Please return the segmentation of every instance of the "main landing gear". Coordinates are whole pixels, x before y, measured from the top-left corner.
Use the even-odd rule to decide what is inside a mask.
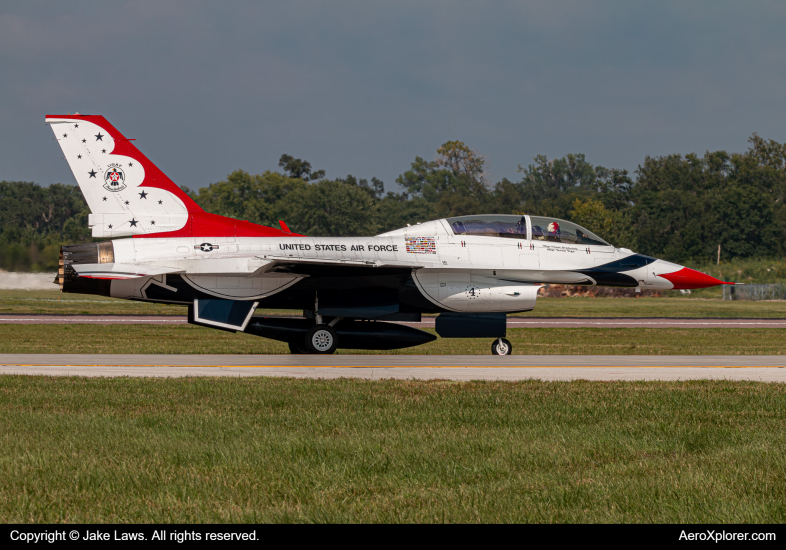
[[[305,346],[309,353],[316,354],[331,354],[336,351],[338,341],[336,332],[329,324],[317,324],[308,331],[305,340]]]
[[[503,338],[499,338],[492,343],[491,350],[493,355],[512,355],[512,345],[509,340]]]
[[[304,338],[299,338],[289,342],[289,349],[292,354],[333,354],[337,349],[338,340],[336,332],[329,324],[317,324],[308,330]]]
[[[323,323],[323,319],[318,310],[318,298],[315,297],[315,307],[314,309],[316,324],[309,329],[306,334],[304,339],[298,339],[289,342],[289,348],[292,354],[332,354],[337,350],[338,342],[337,332],[332,327],[342,320],[342,317],[337,317],[333,319],[328,323]]]

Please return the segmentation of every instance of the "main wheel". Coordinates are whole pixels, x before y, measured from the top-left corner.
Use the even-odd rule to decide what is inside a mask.
[[[318,324],[311,328],[308,332],[305,339],[305,345],[308,352],[316,354],[331,354],[336,351],[338,341],[336,332],[333,328],[326,324]]]
[[[493,342],[491,350],[493,355],[512,355],[512,345],[509,340],[503,338],[499,338]]]
[[[295,341],[291,341],[288,343],[289,349],[292,354],[305,354],[309,353],[305,346],[305,341],[299,339]]]

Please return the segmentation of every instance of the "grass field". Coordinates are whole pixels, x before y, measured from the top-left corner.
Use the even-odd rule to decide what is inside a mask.
[[[538,298],[534,311],[515,315],[526,317],[645,317],[752,318],[786,318],[786,301],[724,301],[719,299],[663,298],[572,298]]]
[[[786,317],[786,301],[749,302],[745,301],[723,301],[719,299],[663,298],[546,298],[538,299],[534,311],[518,315],[541,317],[757,317]],[[186,306],[156,304],[113,299],[97,296],[61,293],[57,291],[34,291],[0,290],[0,314],[133,314],[156,315],[186,315]],[[289,314],[300,315],[302,311],[272,310],[259,309],[260,314]]]
[[[289,354],[287,344],[241,333],[236,334],[190,325],[170,326],[152,325],[0,325],[0,353],[22,353],[213,354]],[[532,329],[508,328],[508,339],[513,343],[513,354],[538,355],[566,354],[681,355],[708,354],[729,355],[786,354],[786,329],[741,329],[737,328],[689,329],[676,328],[658,329],[623,328],[554,328]],[[418,347],[383,352],[342,350],[337,353],[427,354],[449,355],[466,354],[489,355],[492,339],[440,339]]]
[[[614,522],[783,523],[786,519],[786,386],[779,384],[714,382],[634,383],[454,382],[262,379],[102,379],[1,376],[0,391],[0,522]]]
[[[28,291],[20,290],[0,290],[0,313],[11,314],[129,314],[160,315],[186,315],[186,306],[156,304],[115,299],[99,296],[64,293],[55,290],[51,291],[35,290]]]

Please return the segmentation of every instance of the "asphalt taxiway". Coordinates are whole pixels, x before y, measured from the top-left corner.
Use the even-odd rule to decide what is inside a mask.
[[[0,358],[0,374],[9,374],[110,377],[258,376],[277,376],[303,378],[426,379],[470,380],[524,380],[529,379],[552,380],[693,380],[712,379],[745,380],[786,383],[786,356],[643,356],[605,355],[533,356],[523,355],[502,357],[471,355],[440,356],[430,355],[347,355],[315,356],[283,355],[143,355],[32,354],[2,354]]]

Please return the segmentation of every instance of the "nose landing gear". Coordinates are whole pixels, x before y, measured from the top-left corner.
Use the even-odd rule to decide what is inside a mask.
[[[491,350],[493,355],[512,355],[512,345],[509,340],[503,338],[499,338],[492,343]]]

